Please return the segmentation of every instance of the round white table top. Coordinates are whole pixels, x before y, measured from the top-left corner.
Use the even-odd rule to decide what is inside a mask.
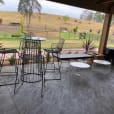
[[[35,40],[45,41],[47,39],[44,37],[33,37],[30,39]]]
[[[112,64],[108,61],[104,60],[93,60],[94,63],[105,65],[110,65]]]
[[[20,37],[22,38],[35,40],[42,41],[48,40],[44,37],[39,37],[41,36],[37,37]]]
[[[81,62],[71,62],[70,65],[74,67],[81,68],[89,68],[91,66],[89,64]]]

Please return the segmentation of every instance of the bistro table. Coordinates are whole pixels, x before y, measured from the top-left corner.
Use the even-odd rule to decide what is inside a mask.
[[[48,39],[44,37],[42,37],[38,36],[40,37],[24,37],[26,36],[20,38],[25,39],[29,39],[27,40],[31,39],[31,40],[44,41]]]
[[[26,40],[24,39],[36,41],[40,41],[40,47],[43,47],[41,45],[41,41],[46,41],[47,39],[48,38],[37,36],[39,37],[33,37],[35,36],[29,37],[31,36],[24,36],[20,38],[24,40]],[[41,53],[41,48],[40,51]]]
[[[34,37],[24,36],[20,38],[22,39],[26,39],[30,40],[28,39],[32,40],[43,41],[47,40],[47,38],[43,37],[38,36],[40,37]]]
[[[38,36],[40,37],[24,37],[26,36],[20,38],[24,39],[28,39],[35,40],[44,41],[48,39],[44,37],[42,37]]]
[[[44,37],[39,37],[41,36],[37,37],[31,37],[31,40],[35,40],[40,41],[40,45],[42,48],[41,44],[41,41],[46,41],[48,39]]]
[[[21,72],[20,79],[24,84],[24,82],[27,83],[34,83],[39,82],[43,83],[40,85],[42,85],[41,92],[41,96],[43,96],[43,86],[45,70],[44,57],[43,55],[42,57],[41,48],[41,41],[45,41],[47,39],[44,37],[37,37],[25,36],[23,37],[22,38],[20,47],[20,51],[21,51],[19,58],[20,56],[21,70],[20,68]]]
[[[32,40],[36,40],[43,41],[47,40],[47,38],[43,37],[31,37]]]
[[[21,37],[20,49],[19,57],[21,61],[20,62],[22,66],[21,75],[22,79],[20,80],[24,82],[31,83],[41,81],[39,77],[39,75],[43,74],[40,72],[44,71],[44,56],[42,56],[41,45],[41,41],[45,41],[47,39],[44,37],[39,37],[23,36],[25,37]]]

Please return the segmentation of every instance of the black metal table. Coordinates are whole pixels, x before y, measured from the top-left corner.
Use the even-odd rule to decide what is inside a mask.
[[[54,54],[54,55],[57,59],[58,63],[59,61],[59,66],[61,70],[61,65],[62,61],[61,63],[62,60],[68,61],[74,59],[89,59],[89,58],[93,60],[94,56],[95,55],[92,55],[83,53],[81,54]]]
[[[60,60],[64,60],[77,59],[83,59],[94,58],[94,56],[89,54],[81,53],[83,54],[66,54],[54,55],[55,56]]]

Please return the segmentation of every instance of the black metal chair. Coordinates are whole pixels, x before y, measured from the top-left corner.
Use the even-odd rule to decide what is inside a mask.
[[[12,82],[5,82],[1,84],[0,85],[1,86],[11,85],[15,85],[14,90],[14,92],[15,94],[16,84],[19,83],[18,76],[18,68],[16,56],[17,50],[16,49],[4,48],[0,48],[0,55],[1,53],[0,62],[0,76],[2,77],[6,77],[8,81],[8,77],[13,77],[11,76],[15,77],[15,80]],[[4,70],[3,71],[4,67],[3,69],[4,65],[5,59],[6,54],[12,54],[13,60],[14,60],[13,63],[13,67],[12,65],[13,68],[9,69],[11,68],[8,68]]]
[[[31,37],[25,36],[25,38],[23,38],[20,44],[20,50],[21,50],[19,54],[19,56],[21,59],[20,61],[22,66],[21,70],[21,74],[20,79],[22,81],[22,85],[24,82],[31,83],[40,82],[42,83],[41,92],[41,96],[43,96],[44,79],[45,71],[45,65],[43,56],[41,54],[41,41],[37,40],[32,40]]]
[[[59,43],[53,43],[51,44],[51,48],[44,49],[44,50],[47,54],[46,58],[47,56],[46,61],[46,73],[48,69],[49,70],[55,70],[53,71],[58,70],[60,74],[60,77],[57,79],[49,79],[50,80],[61,80],[61,64],[58,58],[60,58],[57,56],[59,56],[62,50],[65,40],[62,38],[60,38],[58,42]],[[51,68],[47,68],[49,62],[48,57],[51,56],[52,56],[52,60],[53,59],[51,63],[52,65],[53,63],[53,68],[51,65]],[[55,62],[55,58],[58,65],[58,67],[56,67]],[[47,80],[48,80],[48,79],[47,79]]]

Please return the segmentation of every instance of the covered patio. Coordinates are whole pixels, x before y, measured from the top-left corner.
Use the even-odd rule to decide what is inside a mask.
[[[40,82],[35,84],[34,83],[30,83],[28,84],[24,83],[23,85],[19,84],[17,86],[16,94],[13,93],[14,89],[14,85],[6,86],[0,86],[0,103],[1,101],[0,110],[0,114],[114,114],[114,66],[111,66],[110,71],[111,72],[107,72],[107,65],[106,67],[101,65],[101,66],[92,67],[92,66],[88,69],[83,70],[82,68],[79,76],[76,75],[76,70],[71,68],[71,66],[67,63],[63,63],[61,68],[61,72],[62,78],[61,80],[46,81],[44,91],[44,97],[41,97],[41,93],[40,88],[41,90],[41,84]],[[113,11],[113,1],[107,2],[110,0],[92,0],[94,1],[86,0],[81,1],[79,0],[75,1],[63,0],[65,1],[51,0],[57,2],[61,2],[72,5],[84,8],[105,12],[106,14],[101,38],[100,45],[98,53],[101,54],[105,54],[106,45],[109,32],[109,28]],[[0,83],[15,81],[13,80],[13,77],[10,77],[3,79],[5,77],[0,77]],[[58,76],[58,72],[54,71],[52,72],[48,72],[46,73],[46,77],[56,77]],[[7,73],[7,70],[13,69],[13,66],[4,66],[4,69]]]
[[[114,112],[114,70],[113,72],[114,67],[111,68],[112,71],[107,73],[106,71],[107,71],[105,67],[97,67],[101,70],[97,71],[98,70],[94,68],[94,69],[83,70],[81,71],[81,75],[80,77],[75,75],[76,71],[76,70],[71,71],[70,67],[67,63],[63,63],[62,66],[62,78],[61,80],[47,81],[46,84],[44,91],[44,97],[42,98],[40,94],[41,83],[31,84],[24,84],[18,88],[18,89],[15,95],[13,94],[14,86],[10,86],[0,87],[0,103],[1,101],[0,109],[0,113],[3,114],[86,114],[113,114]],[[51,72],[46,74],[46,77],[54,77],[58,76],[58,72]],[[11,68],[6,66],[4,70]],[[0,81],[0,82],[3,80],[3,76]],[[5,80],[6,81],[9,79]]]

